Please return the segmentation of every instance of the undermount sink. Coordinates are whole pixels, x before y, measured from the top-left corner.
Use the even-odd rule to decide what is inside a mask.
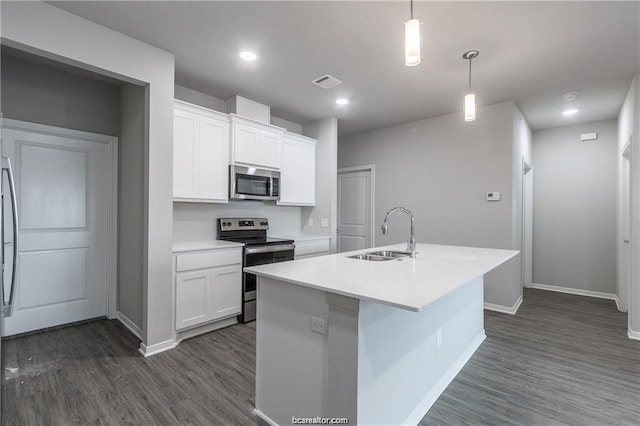
[[[380,261],[399,260],[410,255],[406,252],[383,250],[385,251],[375,251],[362,254],[353,255],[347,257],[349,258],[362,260],[375,261]]]

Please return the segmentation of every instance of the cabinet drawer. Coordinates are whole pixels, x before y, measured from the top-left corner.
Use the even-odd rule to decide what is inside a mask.
[[[300,241],[296,241],[295,255],[296,257],[303,256],[308,256],[324,254],[328,254],[330,249],[329,239],[320,239],[322,240]]]
[[[226,249],[207,251],[177,255],[176,258],[176,272],[209,268],[234,264],[242,264],[242,250],[239,246],[238,248]]]

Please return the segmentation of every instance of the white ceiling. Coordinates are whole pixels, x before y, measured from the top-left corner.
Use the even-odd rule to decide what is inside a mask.
[[[331,116],[338,117],[340,135],[349,134],[439,115],[461,111],[463,94],[467,89],[468,62],[460,57],[465,50],[476,49],[481,53],[473,62],[473,85],[480,106],[511,100],[516,101],[533,130],[616,117],[634,74],[640,72],[640,1],[496,2],[415,1],[413,14],[422,22],[423,56],[422,65],[405,68],[403,56],[403,22],[409,18],[409,0],[364,2],[318,1],[254,2],[182,1],[104,2],[49,2],[58,7],[175,54],[176,64],[176,83],[224,99],[236,94],[270,105],[272,114],[301,124]],[[327,72],[343,81],[342,85],[325,91],[309,82]],[[569,119],[560,113],[569,105],[560,95],[571,90],[581,93],[571,104],[581,111]],[[250,49],[258,52],[259,60],[252,64],[238,59],[239,49]],[[352,100],[348,107],[339,107],[333,102],[340,95]]]

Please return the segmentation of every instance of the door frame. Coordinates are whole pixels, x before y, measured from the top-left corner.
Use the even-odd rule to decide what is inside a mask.
[[[97,143],[107,144],[109,148],[109,164],[107,168],[109,175],[107,180],[109,209],[107,213],[108,228],[107,253],[106,290],[106,317],[114,320],[117,316],[117,247],[118,225],[118,138],[114,136],[105,135],[41,124],[5,118],[0,118],[0,127],[3,128],[65,137]]]
[[[533,170],[533,165],[523,155],[522,160],[522,171],[521,194],[521,266],[521,277],[522,287],[531,287],[531,285],[526,285],[527,267],[532,270],[532,262],[528,266],[525,258],[529,255],[526,249],[528,247],[526,235],[527,211],[528,204],[527,199],[533,205],[533,193],[529,194],[526,189],[527,187],[527,178],[532,179],[531,174]],[[533,229],[530,238],[533,239]],[[533,214],[533,206],[530,207]],[[529,220],[533,220],[532,216]]]
[[[626,180],[626,195],[620,192],[619,221],[618,255],[620,256],[618,260],[618,280],[622,282],[622,274],[626,274],[628,278],[627,287],[623,293],[617,295],[616,302],[618,309],[623,312],[629,312],[631,292],[631,271],[632,263],[631,244],[624,242],[623,230],[626,228],[627,234],[626,238],[631,239],[631,217],[632,219],[631,184],[632,171],[633,165],[631,160],[632,140],[632,135],[629,139],[620,152],[620,166],[623,167],[626,161],[626,174],[623,173],[621,168],[619,178],[621,187],[624,180]],[[628,270],[624,271],[622,267],[624,262],[622,258],[626,243],[628,245],[627,250],[629,255]],[[624,206],[623,200],[626,196],[626,224],[621,220],[624,216],[621,210]]]
[[[371,247],[376,247],[375,242],[375,164],[369,164],[367,165],[356,166],[341,168],[337,168],[337,175],[348,173],[359,172],[363,171],[370,172],[371,181],[370,182],[370,192],[371,208],[369,213],[370,217]],[[338,250],[339,241],[336,242],[336,249]],[[336,225],[336,236],[338,241],[337,234],[338,230]],[[338,209],[338,218],[340,213],[340,209]]]

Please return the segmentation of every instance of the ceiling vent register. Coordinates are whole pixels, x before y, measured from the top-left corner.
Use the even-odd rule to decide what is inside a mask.
[[[336,86],[342,83],[342,81],[328,74],[327,74],[312,80],[312,82],[311,83],[324,89],[328,89]]]

